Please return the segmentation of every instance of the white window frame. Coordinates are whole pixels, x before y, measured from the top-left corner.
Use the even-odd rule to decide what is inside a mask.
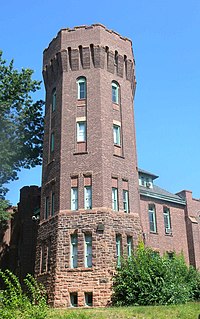
[[[53,113],[56,109],[56,101],[57,103],[56,94],[56,89],[54,88],[52,92],[52,111]]]
[[[78,266],[78,235],[76,232],[75,234],[71,234],[70,239],[71,244],[70,255],[70,264],[71,268],[77,268]]]
[[[117,267],[120,267],[121,265],[121,235],[117,234],[119,235],[116,235],[116,251],[117,263]]]
[[[127,236],[127,256],[130,257],[131,257],[132,253],[133,245],[133,241],[132,236]]]
[[[90,234],[85,234],[84,243],[85,248],[84,251],[84,263],[86,268],[91,268],[92,266],[92,235]]]
[[[84,189],[84,208],[87,209],[92,209],[92,186],[85,186]]]
[[[165,233],[167,234],[171,234],[171,224],[170,213],[170,209],[168,207],[164,207],[163,210],[164,221]]]
[[[155,205],[151,204],[150,204],[148,208],[149,220],[150,232],[155,233],[157,232],[156,215]]]
[[[129,211],[129,195],[128,190],[124,190],[123,188],[123,206],[124,212],[128,213]]]
[[[73,211],[78,210],[78,187],[71,187],[71,210]]]
[[[116,82],[112,82],[112,102],[118,104],[119,104],[119,86]]]
[[[86,142],[86,121],[78,121],[77,124],[77,142]]]
[[[114,145],[116,145],[120,146],[121,144],[121,127],[119,125],[113,124],[113,135]]]
[[[78,93],[77,91],[78,95],[78,99],[86,99],[87,95],[86,88],[86,78],[84,77],[80,77],[77,81],[77,85],[78,87],[77,89]],[[82,88],[82,84],[83,86],[83,91]]]
[[[118,211],[119,210],[118,203],[118,188],[114,187],[112,187],[112,208],[114,211]]]

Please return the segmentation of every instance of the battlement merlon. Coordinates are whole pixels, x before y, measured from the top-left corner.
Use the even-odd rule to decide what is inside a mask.
[[[58,32],[57,37],[52,40],[47,49],[44,50],[43,61],[43,71],[45,83],[48,83],[47,74],[48,73],[54,69],[54,74],[58,66],[61,72],[66,71],[76,71],[80,69],[89,69],[93,67],[98,68],[106,68],[108,72],[115,73],[121,77],[125,76],[128,81],[132,82],[134,88],[135,86],[135,73],[134,75],[135,63],[133,53],[131,40],[121,36],[114,31],[109,30],[101,24],[94,24],[90,26],[78,26],[71,29],[62,29]]]

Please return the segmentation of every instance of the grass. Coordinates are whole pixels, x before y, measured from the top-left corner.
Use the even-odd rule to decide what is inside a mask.
[[[198,319],[200,312],[200,303],[190,303],[182,305],[160,306],[147,306],[143,307],[139,306],[135,307],[113,307],[109,308],[77,309],[49,309],[47,319],[180,319]]]

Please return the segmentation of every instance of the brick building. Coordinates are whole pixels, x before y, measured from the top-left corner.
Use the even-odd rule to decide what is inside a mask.
[[[116,264],[120,262],[121,253],[130,253],[133,243],[136,244],[141,232],[138,183],[133,106],[133,101],[135,88],[134,63],[131,41],[112,31],[107,30],[104,26],[98,24],[87,27],[77,27],[73,29],[62,29],[44,52],[43,67],[43,73],[46,91],[46,101],[44,147],[41,201],[41,210],[36,262],[36,275],[46,284],[50,302],[55,306],[82,306],[86,305],[105,306],[110,302],[112,279]]]
[[[120,264],[120,257],[130,255],[139,240],[143,239],[146,245],[162,253],[183,252],[187,263],[200,269],[200,200],[193,199],[191,191],[183,191],[177,194],[172,194],[153,183],[159,176],[137,168],[137,161],[133,104],[135,89],[135,65],[131,41],[99,24],[90,25],[61,30],[44,52],[43,71],[46,93],[44,148],[39,229],[37,221],[32,220],[34,209],[38,207],[40,189],[22,188],[18,210],[21,222],[26,221],[27,229],[24,234],[25,238],[24,244],[18,240],[18,250],[20,254],[19,272],[23,277],[27,271],[32,272],[35,264],[35,273],[38,279],[45,284],[51,305],[56,306],[107,306],[111,299],[112,279],[116,266]],[[29,266],[23,266],[26,260],[30,261]],[[27,238],[32,235],[32,241]],[[37,236],[37,248],[35,246]]]

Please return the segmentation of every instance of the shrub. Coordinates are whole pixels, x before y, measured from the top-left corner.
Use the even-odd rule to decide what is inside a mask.
[[[0,318],[5,319],[44,319],[47,314],[47,310],[46,297],[44,289],[42,285],[38,283],[31,275],[26,275],[28,276],[24,279],[25,289],[25,293],[22,289],[18,278],[13,273],[8,270],[0,271],[0,276],[2,279],[5,287],[0,294]]]
[[[182,255],[178,255],[174,254],[173,258],[170,258],[166,255],[162,257],[150,248],[145,248],[142,242],[138,246],[138,247],[131,257],[123,260],[120,268],[118,268],[113,282],[113,304],[118,305],[144,305],[167,304],[171,304],[184,303],[190,300],[199,299],[200,283],[200,275],[198,271],[191,267],[188,268]]]

